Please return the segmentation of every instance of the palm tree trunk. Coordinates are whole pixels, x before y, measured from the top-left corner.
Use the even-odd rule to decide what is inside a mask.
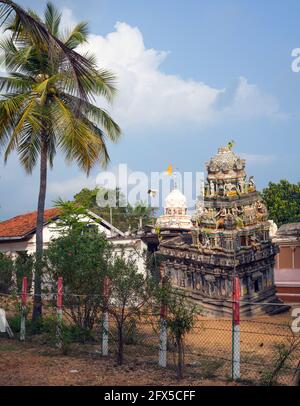
[[[41,149],[40,170],[40,185],[38,201],[37,217],[36,230],[36,265],[35,269],[34,290],[34,301],[32,317],[32,322],[36,323],[38,319],[42,316],[42,300],[41,296],[42,284],[42,272],[43,266],[42,262],[43,256],[43,229],[44,223],[45,201],[46,196],[47,176],[47,145],[46,138],[45,134],[42,134],[42,145]]]

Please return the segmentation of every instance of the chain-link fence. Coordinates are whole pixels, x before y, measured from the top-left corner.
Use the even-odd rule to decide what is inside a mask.
[[[193,327],[184,338],[184,376],[199,380],[199,385],[203,379],[215,379],[227,381],[232,379],[234,351],[238,351],[238,379],[242,384],[257,385],[292,385],[299,366],[300,356],[300,305],[296,304],[282,314],[270,316],[261,312],[261,315],[249,317],[242,316],[239,324],[238,345],[233,349],[233,324],[231,318],[220,318],[209,316],[198,316]],[[148,311],[126,318],[122,332],[124,363],[139,364],[143,363],[144,368],[158,366],[161,347],[161,315]],[[4,309],[12,330],[15,334],[15,339],[19,338],[19,328],[21,309],[21,295],[0,295],[0,308]],[[117,359],[120,338],[118,324],[113,317],[109,315],[107,338],[109,360]],[[166,332],[166,362],[165,369],[175,374],[178,356],[178,349],[175,341],[167,327]],[[43,297],[45,319],[57,320],[56,297]],[[103,335],[102,315],[100,312],[95,318],[93,333],[94,344],[100,348]],[[67,309],[63,309],[63,318],[66,324],[74,327],[74,321]],[[27,302],[28,320],[32,306],[32,296]],[[263,306],[271,306],[267,303]]]
[[[252,318],[242,318],[240,322],[240,381],[245,384],[264,385],[292,385],[300,360],[300,333],[292,332],[292,322],[291,311],[279,316],[263,316]],[[184,348],[185,356],[185,376],[199,379],[199,384],[204,379],[212,379],[231,380],[233,364],[233,333],[232,320],[228,318],[199,317],[191,331],[186,335]],[[138,355],[152,363],[158,363],[159,317],[145,316],[142,321],[136,321],[132,333],[136,339],[125,344],[125,356],[132,360],[132,356]],[[168,333],[167,356],[167,368],[176,369],[177,357],[176,343]]]

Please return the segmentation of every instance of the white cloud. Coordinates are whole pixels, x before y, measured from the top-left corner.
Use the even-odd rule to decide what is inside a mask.
[[[277,156],[272,154],[257,154],[241,153],[237,153],[244,159],[245,159],[247,164],[252,165],[268,165],[274,162],[277,158]]]
[[[245,77],[240,77],[239,82],[232,101],[230,105],[224,108],[223,114],[248,119],[259,117],[281,117],[279,102],[277,98],[264,92],[255,84],[250,84]]]
[[[188,123],[193,124],[209,124],[220,122],[225,119],[237,119],[246,120],[261,117],[280,117],[280,109],[278,100],[274,97],[265,93],[256,84],[250,84],[245,77],[240,78],[232,99],[228,101],[225,107],[218,107],[219,100],[226,93],[226,89],[218,89],[198,81],[184,79],[177,75],[166,74],[161,69],[161,64],[167,57],[169,53],[146,48],[142,33],[137,27],[133,27],[124,22],[118,22],[115,27],[115,31],[105,36],[95,35],[90,35],[89,44],[82,48],[86,51],[92,52],[97,56],[99,67],[108,68],[117,74],[119,91],[112,112],[123,128],[133,128],[182,126]]]
[[[63,7],[61,15],[61,26],[63,30],[70,31],[77,23],[77,21],[71,9],[67,8],[68,7]]]
[[[214,125],[231,119],[238,120],[247,120],[262,117],[275,117],[280,118],[284,116],[280,111],[279,101],[275,97],[264,92],[256,84],[250,84],[245,77],[240,77],[232,98],[223,107],[219,107],[219,102],[227,96],[226,89],[216,88],[202,82],[190,79],[185,79],[177,75],[166,74],[161,69],[161,65],[168,55],[169,52],[146,48],[142,33],[137,27],[133,27],[125,22],[118,22],[115,26],[115,30],[105,36],[90,34],[89,43],[82,46],[80,52],[89,52],[95,54],[100,68],[107,68],[116,73],[118,81],[118,93],[113,106],[109,108],[104,101],[99,99],[99,105],[110,110],[113,116],[124,130],[133,129],[142,130],[156,128],[170,128],[182,127],[186,125]],[[64,7],[62,13],[62,26],[64,30],[70,30],[77,22],[71,9]]]
[[[86,188],[92,189],[92,188],[96,187],[96,179],[92,177],[87,177],[83,175],[78,176],[64,181],[63,180],[56,182],[50,182],[48,186],[48,194],[55,199],[59,197],[66,199],[72,198],[74,194],[78,193],[81,189]]]

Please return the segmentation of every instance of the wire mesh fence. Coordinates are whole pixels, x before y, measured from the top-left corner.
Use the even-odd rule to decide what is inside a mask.
[[[271,316],[263,314],[251,317],[241,316],[239,330],[239,380],[242,384],[259,385],[292,385],[299,365],[300,357],[300,332],[295,330],[292,326],[295,319],[292,310],[299,307],[296,303],[290,310],[280,314]],[[192,330],[184,336],[184,376],[199,380],[199,385],[203,379],[217,379],[226,381],[232,379],[233,357],[233,325],[231,317],[223,318],[208,316],[198,316]],[[143,362],[145,366],[158,366],[161,341],[161,315],[156,313],[149,311],[127,318],[124,324],[122,332],[124,363],[129,362],[134,364]],[[0,295],[0,308],[4,309],[16,339],[19,337],[20,295]],[[108,349],[111,362],[117,357],[120,339],[117,321],[109,314]],[[174,339],[167,328],[167,343],[166,350],[167,358],[166,369],[173,373],[177,368],[178,348]],[[44,318],[55,320],[57,316],[56,299],[55,295],[43,297],[44,309]],[[101,312],[95,316],[95,323],[92,329],[93,343],[100,349],[103,335],[102,316]],[[63,308],[63,319],[68,326],[74,326],[74,321],[69,311]],[[32,296],[27,302],[29,321],[32,305]]]

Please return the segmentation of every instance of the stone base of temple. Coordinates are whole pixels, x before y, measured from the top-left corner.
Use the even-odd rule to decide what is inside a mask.
[[[276,291],[274,288],[270,288],[256,296],[251,297],[247,296],[243,297],[240,303],[240,313],[241,317],[249,317],[261,315],[273,315],[286,312],[290,310],[290,306],[287,305],[276,296]],[[185,290],[186,295],[201,307],[202,314],[204,315],[216,317],[232,317],[232,304],[230,300],[222,300],[204,296],[195,292]]]

